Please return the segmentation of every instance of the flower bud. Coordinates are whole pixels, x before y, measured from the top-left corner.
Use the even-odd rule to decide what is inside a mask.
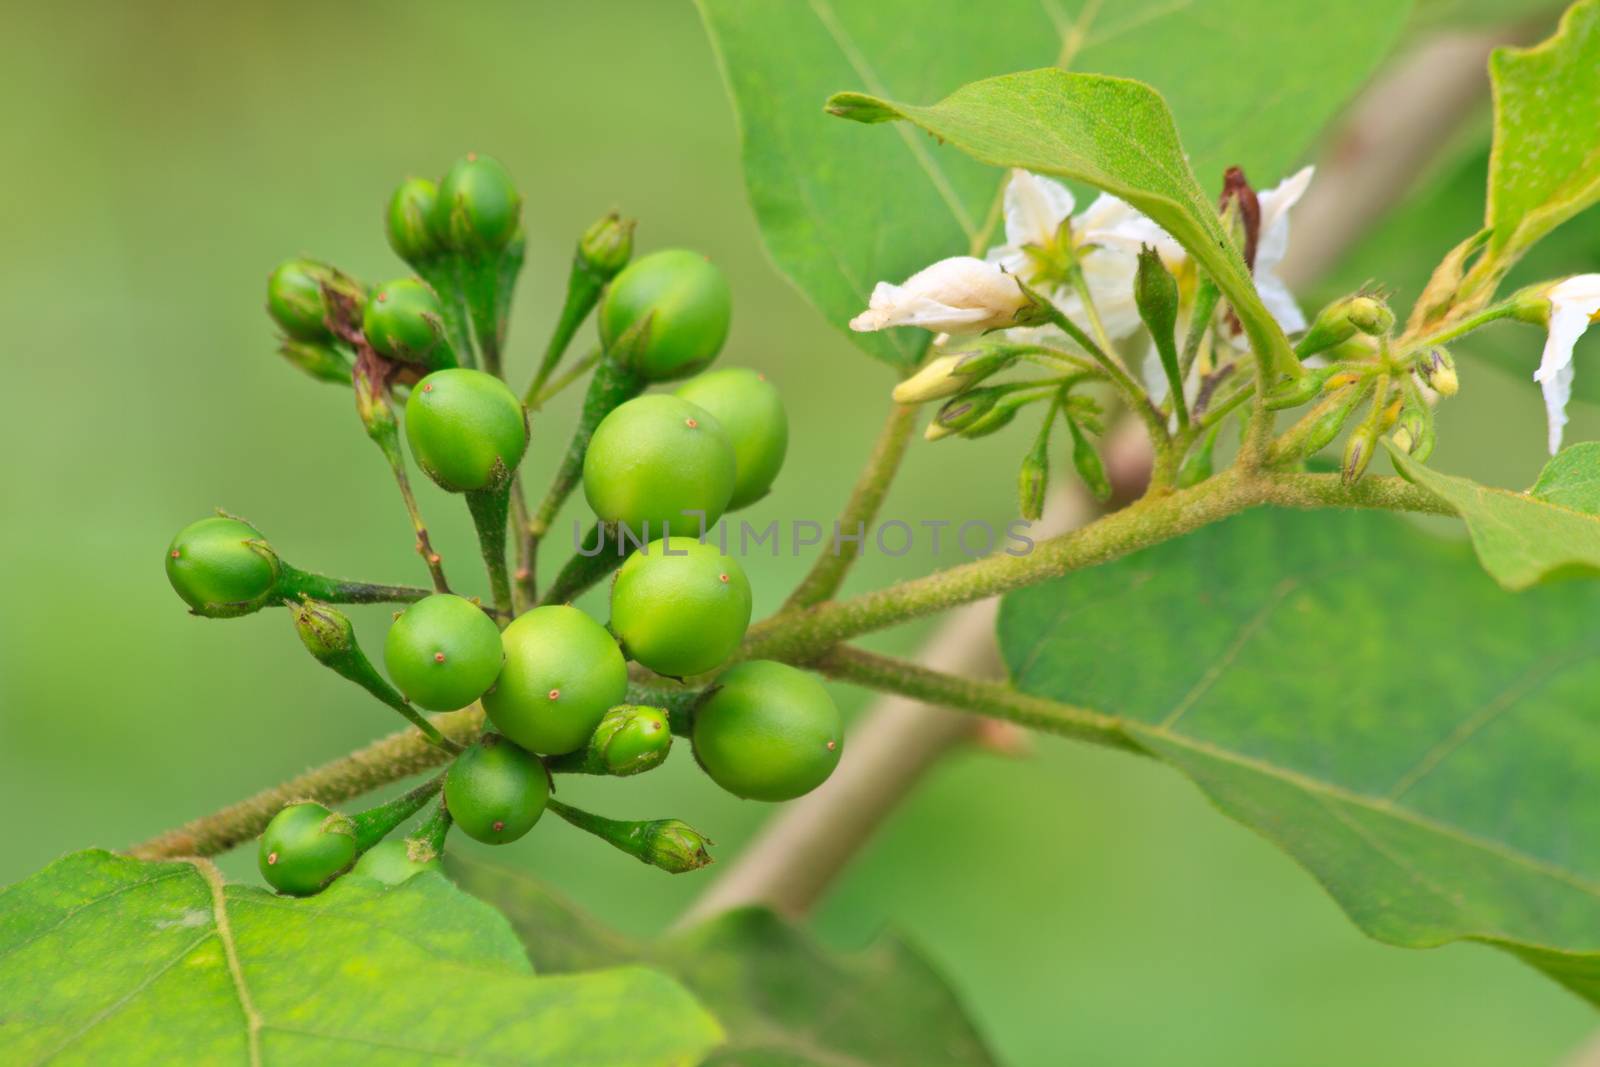
[[[1436,347],[1421,356],[1415,369],[1422,381],[1440,395],[1446,397],[1453,396],[1458,392],[1459,383],[1454,362],[1448,351],[1441,347]]]
[[[1004,344],[980,344],[969,351],[951,353],[938,356],[894,389],[892,396],[896,403],[911,404],[956,395],[1014,364],[1019,357],[1015,346]]]
[[[1096,499],[1102,501],[1110,500],[1112,489],[1099,453],[1074,420],[1069,419],[1068,423],[1073,440],[1073,460],[1075,468],[1086,487]]]
[[[1267,392],[1263,402],[1268,410],[1280,410],[1296,407],[1309,402],[1322,392],[1325,382],[1329,375],[1325,372],[1307,372],[1276,386]]]
[[[1360,478],[1370,462],[1375,436],[1372,423],[1367,423],[1355,431],[1347,442],[1341,468],[1341,478],[1345,484],[1352,484]]]
[[[1338,436],[1356,406],[1370,392],[1371,384],[1355,384],[1329,396],[1318,409],[1313,412],[1314,418],[1297,450],[1302,457],[1312,455],[1328,445]]]
[[[963,431],[993,410],[1006,393],[1004,387],[988,387],[971,390],[946,402],[935,416],[925,432],[926,439],[932,441]]]
[[[1048,428],[1054,417],[1052,412],[1050,420],[1021,464],[1018,476],[1019,510],[1021,517],[1030,522],[1038,520],[1042,513],[1049,475],[1048,454]]]
[[[1172,346],[1177,323],[1180,297],[1177,282],[1156,249],[1148,245],[1142,245],[1138,254],[1134,291],[1135,301],[1141,318],[1160,348],[1164,339],[1168,348]]]
[[[299,637],[309,652],[322,663],[332,666],[343,661],[355,647],[355,637],[352,623],[346,615],[327,604],[306,598],[300,602],[286,601]]]
[[[606,773],[618,776],[628,776],[650,770],[664,762],[670,750],[672,737],[666,713],[659,708],[635,705],[620,705],[609,710],[597,728],[590,749],[597,749]]]
[[[385,216],[385,229],[390,246],[403,261],[418,269],[436,260],[445,250],[440,235],[433,227],[437,209],[438,189],[434,182],[420,178],[408,178],[396,189],[389,202]]]
[[[588,269],[604,281],[608,281],[622,270],[628,263],[632,254],[635,220],[622,218],[618,213],[613,211],[592,224],[579,239],[578,254]]]
[[[325,263],[301,258],[283,261],[269,276],[267,291],[267,311],[287,336],[294,340],[327,342],[334,338],[327,324],[328,304],[323,290],[325,286],[349,295],[358,301],[364,298],[364,290],[358,282]]]
[[[439,185],[432,227],[447,248],[457,252],[479,255],[496,253],[511,241],[520,224],[521,198],[505,168],[493,158],[470,153],[451,167]]]
[[[367,301],[363,312],[362,331],[375,351],[388,358],[436,370],[457,365],[456,355],[447,342],[441,305],[435,292],[420,280],[408,278],[385,283],[377,287]]]
[[[279,353],[292,365],[314,379],[322,381],[349,385],[352,379],[351,362],[342,350],[324,342],[298,341],[285,338],[279,348]]]
[[[670,873],[684,873],[704,867],[714,862],[707,847],[715,843],[677,818],[652,821],[644,826],[644,850],[639,858]]]
[[[935,332],[956,334],[975,333],[1017,325],[1017,314],[1030,304],[1015,278],[993,264],[967,255],[940,260],[897,285],[881,281],[872,291],[868,309],[849,322],[852,331],[869,332],[896,326],[916,326]]]
[[[1373,336],[1385,335],[1394,326],[1395,318],[1393,311],[1382,300],[1370,295],[1358,295],[1348,301],[1347,314],[1350,322],[1363,333]]]

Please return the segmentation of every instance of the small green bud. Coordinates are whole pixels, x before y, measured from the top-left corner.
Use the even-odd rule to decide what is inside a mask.
[[[609,281],[627,265],[632,255],[635,220],[622,218],[618,213],[613,211],[592,224],[579,239],[578,255],[588,269],[604,281]]]
[[[938,356],[922,367],[919,371],[896,386],[891,396],[897,404],[912,404],[957,395],[995,374],[1012,366],[1020,358],[1013,345],[980,343],[978,348]]]
[[[621,705],[608,711],[597,730],[592,745],[599,748],[606,771],[612,775],[627,776],[650,770],[664,762],[671,747],[672,737],[666,713],[658,708],[634,705]]]
[[[1370,462],[1376,436],[1374,423],[1370,420],[1353,432],[1346,445],[1341,468],[1341,478],[1345,484],[1352,484],[1360,479]]]
[[[684,873],[705,867],[714,861],[707,848],[714,843],[692,827],[678,819],[664,819],[647,823],[644,829],[645,852],[639,858],[670,873]]]
[[[348,385],[352,379],[351,361],[342,350],[328,343],[317,341],[297,341],[286,337],[279,347],[279,352],[290,364],[316,380]]]
[[[442,308],[435,292],[421,280],[407,278],[384,283],[374,290],[363,311],[362,330],[374,350],[385,357],[434,370],[457,366],[457,359],[446,338]]]
[[[1265,407],[1269,410],[1279,410],[1296,407],[1309,402],[1322,392],[1328,373],[1308,372],[1278,385],[1268,391],[1264,399]]]
[[[1158,251],[1151,246],[1143,245],[1139,251],[1134,290],[1135,301],[1141,318],[1159,346],[1163,338],[1171,346],[1176,331],[1180,298],[1177,281],[1164,263]]]
[[[1372,295],[1361,295],[1349,300],[1347,314],[1350,321],[1359,331],[1371,336],[1383,336],[1395,325],[1395,317],[1393,312],[1384,301]]]
[[[1048,457],[1048,433],[1040,435],[1034,446],[1024,458],[1018,474],[1019,510],[1022,518],[1031,522],[1039,519],[1042,513],[1049,472]],[[1053,416],[1046,424],[1046,430],[1053,420]]]
[[[258,530],[242,521],[222,514],[199,520],[180,530],[167,549],[166,570],[170,583],[194,614],[212,618],[235,617],[253,613],[273,601],[282,569],[281,562]]]
[[[1448,351],[1441,347],[1435,347],[1422,355],[1418,361],[1416,371],[1421,380],[1440,395],[1446,397],[1453,396],[1459,391],[1459,383],[1454,362]]]
[[[1300,454],[1308,456],[1314,454],[1332,442],[1340,433],[1356,405],[1367,396],[1371,388],[1370,383],[1350,385],[1343,390],[1328,397],[1320,407],[1300,446]]]
[[[478,255],[497,253],[512,240],[520,224],[521,198],[505,168],[493,158],[470,153],[451,167],[439,185],[432,226],[446,247],[457,252]]]
[[[324,290],[325,286],[346,294],[358,301],[364,298],[364,291],[359,283],[327,264],[308,259],[294,258],[283,262],[269,276],[267,290],[267,311],[287,336],[294,340],[324,342],[332,340],[333,336],[326,322],[329,309]]]
[[[1112,489],[1099,453],[1075,421],[1069,418],[1068,424],[1073,440],[1073,463],[1080,477],[1093,496],[1100,501],[1110,500]]]
[[[439,232],[434,228],[439,190],[434,182],[420,178],[408,178],[396,189],[389,202],[385,215],[385,229],[390,246],[401,259],[411,266],[419,268],[436,260],[445,250]]]
[[[347,616],[329,605],[307,598],[300,602],[286,601],[299,637],[309,652],[320,662],[331,666],[344,660],[356,646],[353,625]]]
[[[974,389],[946,402],[935,416],[925,432],[926,439],[932,441],[966,430],[992,411],[1008,392],[1005,387],[998,386]]]

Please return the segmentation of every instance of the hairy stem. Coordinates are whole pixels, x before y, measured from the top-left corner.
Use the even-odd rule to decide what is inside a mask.
[[[282,562],[278,591],[280,597],[287,599],[304,597],[333,604],[411,603],[431,595],[431,590],[415,587],[362,582],[335,578],[300,570]]]
[[[917,410],[915,406],[893,405],[881,430],[869,459],[836,523],[830,543],[786,601],[785,610],[801,608],[829,599],[837,592],[859,553],[860,540],[843,540],[863,532],[875,517],[899,468],[916,422]]]
[[[506,484],[496,488],[467,492],[465,496],[477,531],[481,552],[491,584],[492,595],[498,614],[504,619],[512,618],[513,600],[506,558],[506,541],[511,487],[508,479]]]

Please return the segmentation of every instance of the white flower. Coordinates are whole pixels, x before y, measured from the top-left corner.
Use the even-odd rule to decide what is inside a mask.
[[[1533,378],[1541,384],[1548,415],[1548,445],[1551,454],[1558,453],[1567,419],[1566,408],[1570,399],[1574,372],[1572,363],[1574,346],[1590,324],[1600,320],[1600,274],[1585,274],[1569,278],[1552,287],[1547,294],[1550,305],[1547,338],[1540,365]]]
[[[1292,293],[1277,272],[1288,250],[1290,233],[1289,212],[1303,196],[1314,175],[1314,167],[1308,166],[1271,188],[1259,193],[1260,227],[1252,273],[1257,291],[1266,307],[1286,333],[1292,333],[1306,329],[1307,322]]]
[[[963,256],[943,259],[914,274],[899,286],[880,281],[871,294],[868,310],[851,320],[849,326],[859,332],[870,332],[894,326],[914,326],[953,334],[972,333],[1008,326],[1027,302],[1015,279],[995,265],[973,257]]]

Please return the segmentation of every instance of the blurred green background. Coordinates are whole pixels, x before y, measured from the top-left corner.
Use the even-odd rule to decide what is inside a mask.
[[[525,375],[553,317],[576,233],[614,205],[639,218],[642,249],[686,244],[709,253],[732,277],[737,314],[725,362],[763,368],[787,391],[793,423],[791,462],[774,494],[749,517],[832,519],[877,428],[891,379],[822,322],[767,264],[742,193],[733,127],[708,47],[690,6],[646,1],[598,4],[4,5],[0,90],[9,104],[0,137],[0,321],[4,321],[0,504],[0,803],[10,814],[0,882],[11,882],[75,847],[126,845],[395,729],[391,715],[306,659],[281,611],[225,623],[187,617],[162,576],[161,555],[174,529],[220,504],[252,520],[298,566],[378,580],[422,581],[401,507],[380,457],[359,432],[347,392],[313,383],[280,363],[262,304],[265,274],[283,256],[311,252],[372,281],[404,273],[383,242],[379,211],[399,177],[438,172],[469,148],[499,156],[525,190],[529,253],[513,333],[513,377]],[[904,806],[821,906],[813,925],[826,942],[848,949],[892,925],[922,947],[957,984],[999,1055],[1010,1064],[1551,1064],[1594,1027],[1591,1009],[1505,955],[1472,945],[1409,953],[1367,941],[1288,858],[1212,810],[1184,780],[1154,765],[1043,738],[1026,761],[970,753],[951,759]],[[1487,350],[1512,372],[1464,359],[1462,396],[1442,409],[1437,467],[1500,484],[1528,484],[1541,463],[1543,410],[1529,374],[1540,346],[1535,334],[1503,326]],[[551,820],[495,859],[528,867],[619,927],[646,932],[666,925],[707,879],[660,875]],[[1412,293],[1437,255],[1472,228],[1481,209],[1482,154],[1466,151],[1426,183],[1393,237],[1367,242],[1309,302],[1375,275]],[[1028,443],[1020,431],[977,443],[914,447],[885,516],[1010,519],[1013,465]],[[679,752],[664,772],[635,781],[573,784],[572,797],[612,815],[682,817],[711,833],[731,857],[771,810],[720,795]],[[456,584],[482,591],[469,524],[460,503],[425,485],[422,502]],[[536,419],[530,471],[552,469],[572,422],[573,397]],[[776,606],[802,564],[788,558],[748,562],[761,614]],[[1562,272],[1600,262],[1593,217],[1547,257]],[[857,588],[959,559],[866,559],[851,583]],[[373,608],[357,619],[376,649],[386,614]],[[1596,435],[1600,422],[1579,410],[1569,439]],[[230,874],[254,879],[252,856],[230,857]],[[921,631],[910,627],[887,643],[909,649]]]

